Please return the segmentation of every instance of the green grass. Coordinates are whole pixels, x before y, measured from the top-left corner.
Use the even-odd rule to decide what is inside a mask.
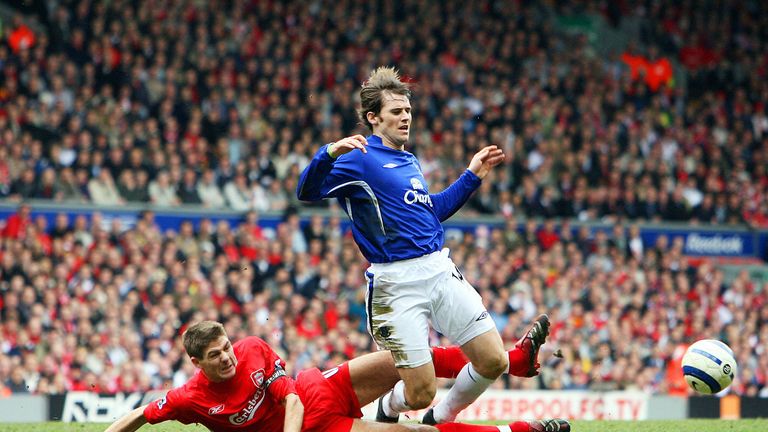
[[[734,421],[722,420],[694,420],[672,421],[641,421],[637,422],[619,421],[582,421],[574,422],[572,430],[576,432],[731,432],[759,432],[768,431],[768,420],[758,420],[751,419]],[[4,432],[59,432],[69,431],[88,432],[103,431],[109,424],[89,423],[82,424],[72,423],[50,422],[46,423],[0,423],[0,430]],[[192,432],[207,431],[207,429],[199,426],[185,426],[178,423],[169,422],[154,426],[145,426],[139,431],[156,432],[169,432],[173,431]]]

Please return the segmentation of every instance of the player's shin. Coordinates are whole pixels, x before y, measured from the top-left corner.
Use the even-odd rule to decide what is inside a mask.
[[[404,381],[400,380],[395,385],[392,391],[383,396],[382,405],[385,414],[389,417],[397,417],[399,413],[410,409],[405,399],[405,385]]]
[[[434,419],[437,423],[453,421],[458,413],[475,401],[496,379],[486,378],[476,371],[472,364],[468,363],[459,373],[454,384],[449,391],[445,398],[433,407],[433,411]]]

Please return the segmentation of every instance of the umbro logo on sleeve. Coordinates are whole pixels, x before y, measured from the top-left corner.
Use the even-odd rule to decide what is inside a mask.
[[[381,166],[384,168],[393,168],[397,167],[397,164],[393,163],[388,163]]]

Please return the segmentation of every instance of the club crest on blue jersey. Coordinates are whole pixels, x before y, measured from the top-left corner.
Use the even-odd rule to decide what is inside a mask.
[[[425,189],[423,185],[419,179],[414,177],[410,179],[411,186],[416,190],[423,190]]]
[[[420,193],[417,191],[424,191],[426,190],[423,184],[420,179],[416,177],[410,178],[410,183],[413,189],[411,190],[407,190],[404,196],[404,202],[408,204],[420,203],[429,205],[430,207],[434,206],[429,195],[424,193]]]
[[[411,205],[417,203],[425,204],[430,207],[434,207],[430,196],[427,194],[420,193],[415,190],[407,190],[404,195],[403,199],[405,203]]]

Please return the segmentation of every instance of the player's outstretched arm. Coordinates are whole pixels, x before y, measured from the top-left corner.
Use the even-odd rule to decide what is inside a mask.
[[[475,154],[470,163],[468,169],[474,173],[478,177],[482,179],[489,173],[491,169],[503,161],[505,157],[502,150],[493,144],[485,147]]]
[[[469,173],[465,172],[460,178],[443,191],[435,194],[429,194],[433,203],[435,213],[441,222],[445,221],[461,208],[479,186],[482,179],[487,176],[491,169],[502,162],[504,159],[503,151],[493,144],[482,149],[474,155],[468,167]]]
[[[286,396],[284,400],[285,408],[284,432],[300,432],[303,424],[304,407],[298,395],[294,393],[291,393]]]
[[[356,149],[358,149],[364,153],[367,153],[367,149],[365,148],[368,144],[366,138],[358,134],[348,137],[346,137],[329,145],[328,152],[331,157],[336,158],[341,155],[348,153]]]
[[[133,432],[148,422],[144,416],[145,405],[135,409],[124,416],[108,427],[105,432]]]
[[[328,193],[333,187],[346,179],[351,173],[344,174],[337,172],[334,176],[333,171],[336,157],[357,149],[366,154],[367,140],[361,135],[354,135],[321,147],[301,174],[297,186],[297,196],[300,201],[316,201],[329,197]]]

